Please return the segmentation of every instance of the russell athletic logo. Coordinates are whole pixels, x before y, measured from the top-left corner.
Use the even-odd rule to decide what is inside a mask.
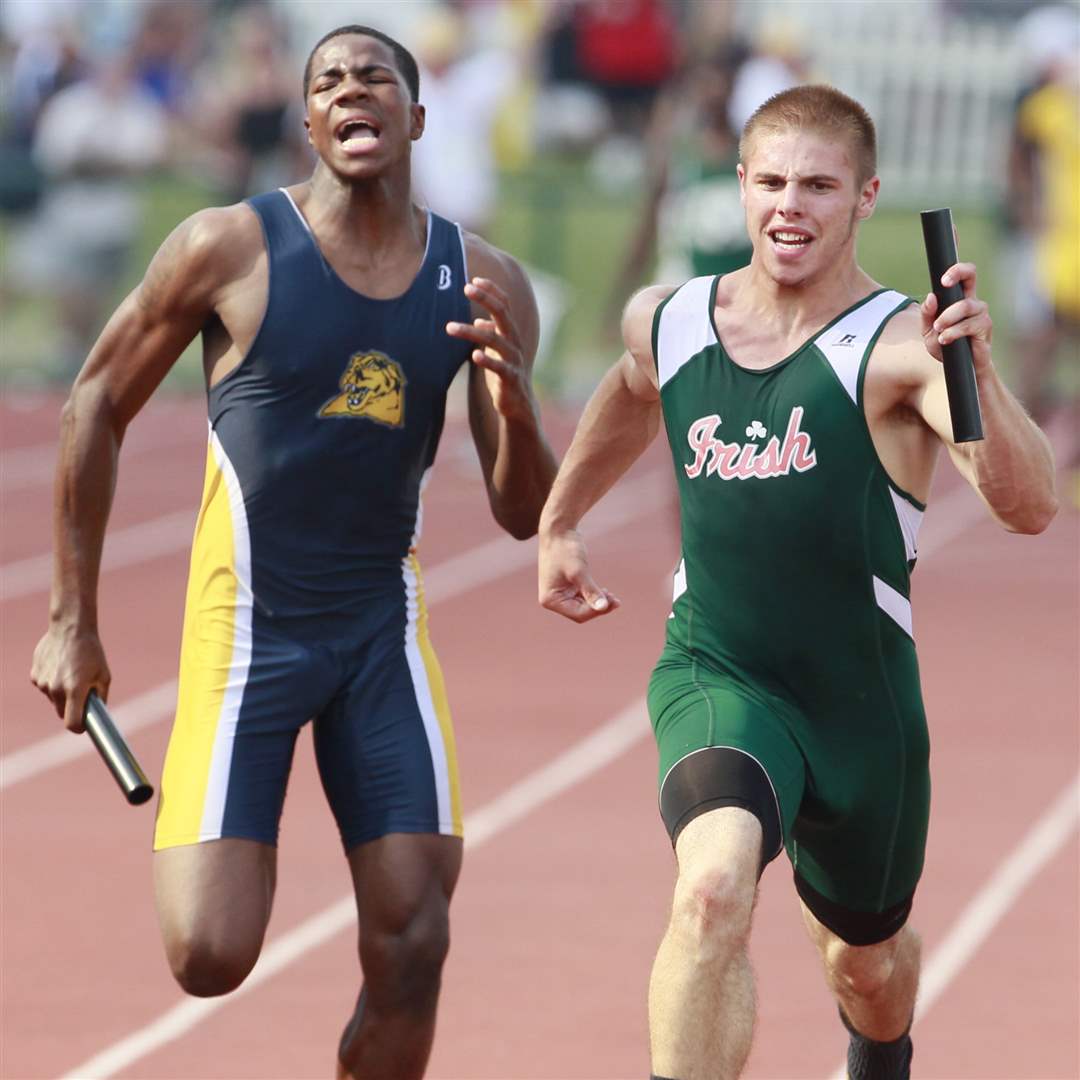
[[[765,443],[729,443],[715,437],[721,422],[719,415],[713,414],[697,419],[688,429],[687,440],[695,460],[684,466],[687,476],[692,479],[702,475],[717,475],[724,480],[780,477],[793,471],[804,472],[816,466],[816,454],[812,447],[810,435],[799,428],[805,411],[798,405],[792,411],[782,440],[775,434]],[[761,421],[755,420],[746,430],[747,437],[759,439],[768,433]]]

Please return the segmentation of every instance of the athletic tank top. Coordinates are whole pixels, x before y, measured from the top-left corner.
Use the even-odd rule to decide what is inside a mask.
[[[915,561],[917,534],[924,506],[892,484],[876,454],[863,413],[862,390],[867,361],[886,320],[912,301],[896,292],[881,290],[855,304],[792,354],[766,370],[749,370],[734,364],[719,341],[712,315],[718,278],[704,277],[688,281],[658,308],[652,328],[665,425],[672,450],[681,503],[682,559],[675,575],[675,595],[667,639],[714,668],[803,705],[809,696],[833,701],[860,692],[850,673],[863,661],[878,671],[883,649],[911,647],[909,572]]]
[[[269,261],[269,294],[264,318],[249,352],[239,366],[209,391],[210,444],[207,477],[193,557],[231,568],[250,601],[265,614],[315,614],[352,608],[401,579],[402,561],[415,546],[420,526],[420,491],[441,435],[447,389],[472,347],[445,334],[447,321],[470,321],[463,242],[458,226],[429,213],[425,259],[410,286],[396,299],[371,299],[348,287],[325,260],[299,210],[283,190],[249,200],[262,225]]]

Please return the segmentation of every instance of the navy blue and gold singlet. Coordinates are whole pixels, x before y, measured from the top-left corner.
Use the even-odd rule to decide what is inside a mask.
[[[470,322],[463,241],[458,226],[429,213],[427,248],[420,270],[405,293],[391,300],[368,299],[346,285],[325,260],[301,213],[285,191],[275,191],[249,200],[262,225],[268,253],[269,295],[263,322],[244,361],[209,391],[209,444],[203,497],[194,539],[185,614],[177,716],[165,763],[155,840],[156,849],[230,836],[274,843],[298,727],[311,718],[321,777],[347,848],[391,832],[462,833],[453,735],[439,666],[429,642],[421,575],[415,552],[420,523],[420,494],[441,434],[448,387],[473,346],[445,334],[447,321]]]

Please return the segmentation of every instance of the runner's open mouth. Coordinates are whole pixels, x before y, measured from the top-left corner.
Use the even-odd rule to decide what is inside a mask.
[[[797,231],[777,229],[769,231],[768,235],[775,245],[782,248],[792,250],[807,246],[814,239],[810,235]]]
[[[380,132],[379,128],[371,122],[366,120],[349,120],[336,129],[335,135],[339,143],[346,145],[350,143],[365,141],[373,141],[379,138]]]

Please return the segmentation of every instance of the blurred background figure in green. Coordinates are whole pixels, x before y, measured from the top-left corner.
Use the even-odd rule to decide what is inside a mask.
[[[655,105],[646,136],[645,190],[641,211],[609,300],[606,319],[611,334],[617,334],[621,305],[632,289],[641,284],[656,260],[656,279],[678,283],[698,275],[726,273],[749,263],[752,250],[746,230],[735,169],[738,162],[738,133],[732,123],[730,108],[737,72],[750,53],[740,41],[723,41],[702,58],[691,62],[680,77],[672,81]]]
[[[657,98],[644,134],[644,188],[640,212],[608,301],[605,316],[605,337],[617,339],[621,306],[630,292],[648,278],[675,284],[696,276],[728,273],[748,264],[752,253],[736,173],[739,137],[746,120],[767,98],[802,81],[803,65],[790,34],[780,34],[774,25],[766,24],[751,44],[724,26],[710,38],[708,25],[687,34],[688,54],[684,63]]]

